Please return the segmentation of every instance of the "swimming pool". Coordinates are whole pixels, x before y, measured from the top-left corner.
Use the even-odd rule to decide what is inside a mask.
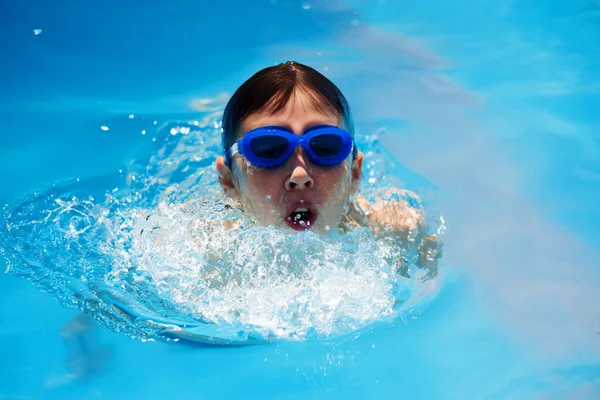
[[[414,321],[373,324],[353,335],[331,339],[242,347],[193,347],[135,340],[97,327],[85,342],[90,373],[85,380],[69,379],[68,342],[60,335],[64,325],[77,315],[25,280],[1,274],[0,398],[329,398],[598,398],[600,391],[600,303],[596,300],[599,287],[600,212],[597,205],[600,194],[598,25],[600,9],[597,2],[481,2],[466,9],[456,2],[409,3],[338,1],[324,2],[268,1],[199,4],[187,0],[160,5],[140,1],[64,2],[60,8],[40,1],[13,2],[2,12],[3,56],[0,164],[0,203],[11,203],[41,187],[70,178],[103,177],[123,169],[156,126],[169,121],[194,119],[207,102],[196,100],[230,92],[256,69],[291,58],[304,62],[328,74],[349,97],[359,130],[387,129],[380,139],[399,164],[398,178],[415,191],[435,186],[441,195],[431,201],[434,211],[444,215],[449,228],[445,238],[444,275],[440,293]]]

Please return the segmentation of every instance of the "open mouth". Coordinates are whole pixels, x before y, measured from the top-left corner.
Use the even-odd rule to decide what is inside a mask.
[[[316,219],[316,213],[307,207],[296,207],[285,219],[286,223],[293,229],[299,231],[308,230],[313,226]]]

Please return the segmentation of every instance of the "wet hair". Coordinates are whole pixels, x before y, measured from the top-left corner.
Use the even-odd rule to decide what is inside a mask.
[[[327,78],[311,67],[292,61],[287,62],[260,70],[241,85],[232,96],[225,109],[222,121],[222,142],[224,150],[228,150],[233,144],[239,133],[239,129],[244,119],[252,113],[266,110],[274,114],[282,110],[286,105],[296,90],[303,90],[317,110],[339,115],[346,128],[353,135],[353,123],[350,108],[346,99],[339,89]]]

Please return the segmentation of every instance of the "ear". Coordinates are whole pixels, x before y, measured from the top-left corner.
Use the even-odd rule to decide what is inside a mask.
[[[360,182],[362,175],[362,167],[364,155],[361,151],[358,151],[356,158],[353,160],[351,169],[352,177],[352,183],[351,192],[354,193],[358,192],[358,186]]]
[[[224,194],[228,197],[235,199],[239,197],[238,191],[234,183],[233,174],[230,167],[226,165],[223,157],[218,157],[216,160],[216,167],[219,175],[218,179],[223,189]]]

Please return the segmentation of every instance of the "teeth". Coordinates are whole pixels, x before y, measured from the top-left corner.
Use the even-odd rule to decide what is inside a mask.
[[[308,208],[297,208],[293,211],[296,212],[307,212],[309,211]]]

